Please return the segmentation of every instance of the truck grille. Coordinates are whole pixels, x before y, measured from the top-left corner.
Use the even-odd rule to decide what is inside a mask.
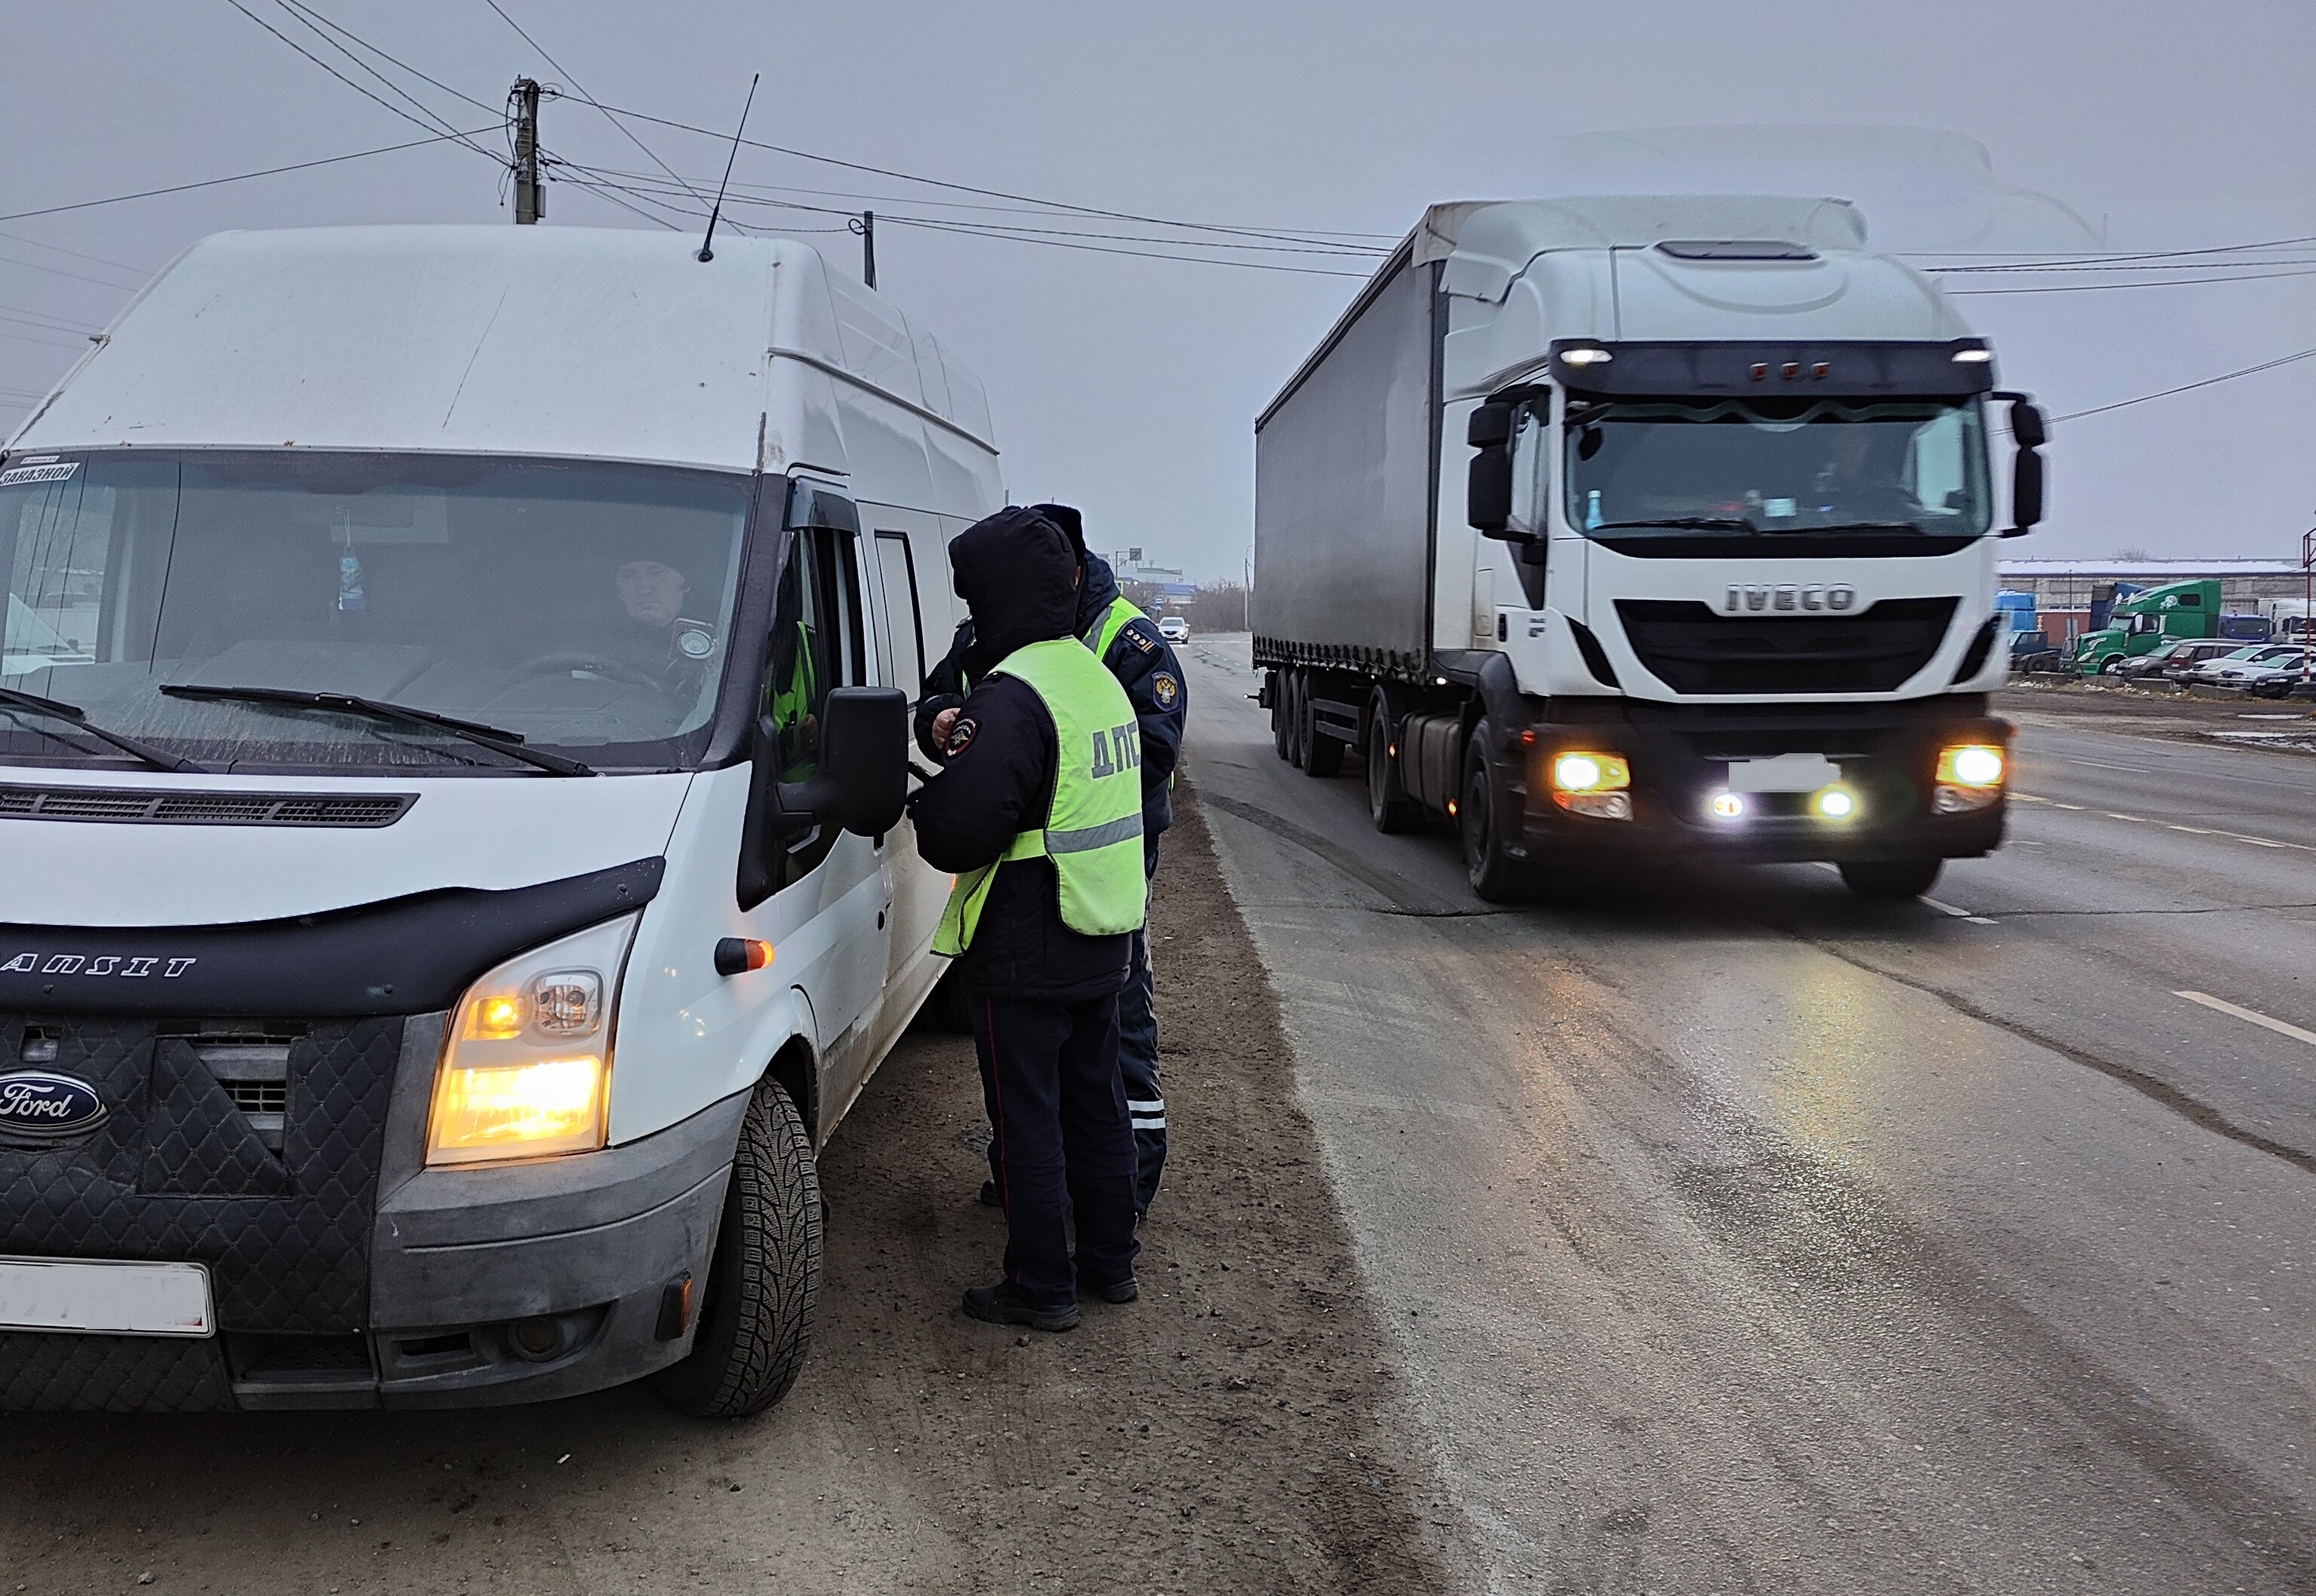
[[[1644,667],[1676,691],[1688,694],[1856,693],[1893,691],[1928,663],[1946,636],[1957,600],[1945,597],[1884,600],[1854,616],[1769,618],[1723,616],[1697,602],[1622,600],[1616,606],[1628,641]]]

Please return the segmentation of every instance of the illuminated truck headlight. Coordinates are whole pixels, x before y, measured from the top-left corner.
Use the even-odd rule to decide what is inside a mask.
[[[2004,752],[2000,746],[1990,745],[1961,745],[1940,751],[1932,807],[1938,814],[1956,814],[1984,808],[1999,800],[2007,771]]]
[[[468,986],[450,1019],[434,1083],[425,1155],[430,1165],[468,1164],[596,1150],[605,1145],[612,1010],[619,975],[638,916],[631,914],[530,950],[487,972]]]
[[[1623,756],[1603,753],[1572,751],[1554,754],[1549,764],[1550,787],[1554,803],[1564,810],[1596,818],[1627,820],[1632,817],[1629,764]]]

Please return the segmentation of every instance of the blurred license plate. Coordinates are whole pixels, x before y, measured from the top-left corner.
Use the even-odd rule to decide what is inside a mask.
[[[1728,789],[1737,792],[1772,793],[1811,792],[1840,780],[1839,768],[1819,753],[1794,753],[1769,757],[1733,760],[1729,764]]]
[[[206,1266],[196,1263],[105,1262],[0,1258],[0,1330],[201,1337],[214,1333],[210,1286]]]

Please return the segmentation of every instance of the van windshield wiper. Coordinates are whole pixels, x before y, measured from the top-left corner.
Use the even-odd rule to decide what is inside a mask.
[[[208,773],[202,767],[183,756],[174,754],[120,733],[113,732],[90,722],[78,706],[12,689],[0,688],[0,706],[47,716],[71,723],[79,730],[155,768],[172,772]]]
[[[1761,530],[1749,519],[1739,517],[1665,517],[1608,522],[1587,528],[1588,532],[1620,529],[1668,528],[1684,530],[1726,531],[1757,533]]]
[[[395,724],[440,731],[557,775],[591,776],[597,772],[578,760],[524,746],[519,733],[455,718],[421,709],[349,694],[297,690],[180,683],[161,685],[158,691],[170,697],[205,701],[233,701],[321,710],[361,716]]]

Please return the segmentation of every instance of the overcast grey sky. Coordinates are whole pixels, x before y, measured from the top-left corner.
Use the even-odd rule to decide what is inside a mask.
[[[753,70],[764,73],[750,136],[861,163],[1073,204],[1269,230],[1402,234],[1432,200],[1541,194],[1584,177],[1566,136],[1671,124],[1885,125],[1948,130],[1982,141],[2001,184],[2052,197],[2116,250],[2192,248],[2316,235],[2316,6],[2306,0],[1942,0],[1348,4],[1190,0],[1139,7],[1001,0],[982,5],[499,0],[563,68],[546,63],[482,0],[304,0],[313,11],[492,109],[405,80],[462,129],[492,126],[510,80],[525,73],[675,120],[729,127]],[[961,352],[988,382],[1013,495],[1080,503],[1100,547],[1140,545],[1206,577],[1236,576],[1251,533],[1252,417],[1356,290],[1354,279],[1156,261],[905,227],[902,215],[1100,233],[1140,231],[1090,218],[932,209],[972,197],[746,149],[735,182],[877,196],[881,286]],[[13,0],[0,36],[1,215],[393,144],[421,133],[292,52],[222,0]],[[472,151],[445,144],[185,193],[0,222],[0,424],[10,424],[141,278],[85,256],[149,270],[217,229],[379,221],[505,221],[499,172]],[[2020,553],[2293,554],[2316,505],[2316,360],[2058,428],[2052,521]],[[1967,287],[2067,287],[1961,300],[2000,351],[2004,378],[2063,415],[2316,347],[2316,275],[2213,269],[2218,256],[2175,271],[1972,277]],[[1875,170],[1860,138],[1786,160],[1780,188],[1857,198],[1885,246],[1955,245],[1920,172]],[[625,172],[654,169],[598,112],[567,99],[547,106],[543,140],[565,158]],[[634,214],[565,183],[550,190],[548,226],[645,226]],[[710,186],[723,155],[708,138],[637,126],[654,155]],[[274,0],[241,2],[317,53],[328,52]],[[1979,248],[2036,248],[2010,206]],[[1348,259],[1282,253],[1253,257],[1316,270],[1357,269]],[[841,233],[806,236],[857,271],[858,242]],[[2316,274],[2316,244],[2261,256]],[[2148,277],[2172,286],[2080,289]]]

